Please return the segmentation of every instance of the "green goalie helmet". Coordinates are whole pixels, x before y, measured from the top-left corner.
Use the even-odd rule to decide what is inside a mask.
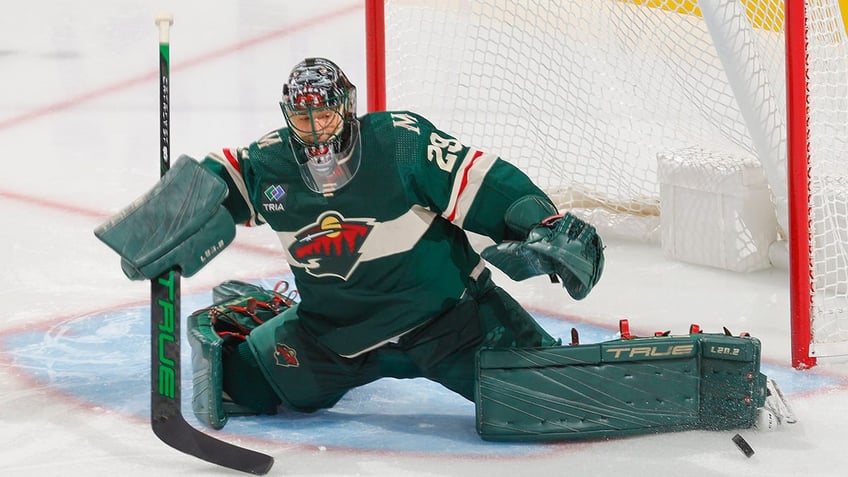
[[[328,195],[343,187],[352,179],[359,167],[361,153],[359,145],[359,123],[356,116],[356,88],[336,64],[324,58],[308,58],[293,67],[283,91],[281,106],[290,133],[290,144],[300,166],[301,176],[312,191]]]

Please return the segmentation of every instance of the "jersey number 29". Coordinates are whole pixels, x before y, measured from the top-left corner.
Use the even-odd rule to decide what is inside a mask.
[[[430,143],[427,148],[427,159],[430,161],[435,161],[439,168],[447,172],[451,172],[456,164],[457,157],[456,153],[460,151],[463,147],[461,143],[455,139],[442,137],[435,133],[431,133],[430,138]]]

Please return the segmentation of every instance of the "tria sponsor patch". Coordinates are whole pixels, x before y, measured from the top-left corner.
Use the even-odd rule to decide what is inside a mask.
[[[266,212],[280,212],[285,210],[284,204],[287,193],[285,189],[282,185],[277,184],[275,185],[271,185],[264,190],[264,197],[262,205]]]

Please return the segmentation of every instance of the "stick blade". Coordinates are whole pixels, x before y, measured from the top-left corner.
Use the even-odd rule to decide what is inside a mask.
[[[152,429],[159,439],[173,448],[182,452],[214,464],[254,475],[266,475],[274,464],[273,457],[219,440],[192,427],[180,416],[173,416],[169,418],[152,421]]]

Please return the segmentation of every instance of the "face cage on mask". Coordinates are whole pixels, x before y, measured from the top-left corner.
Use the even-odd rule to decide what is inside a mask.
[[[293,108],[285,103],[281,104],[287,125],[291,131],[293,139],[307,147],[317,147],[330,145],[339,140],[345,127],[345,112],[342,106],[330,106],[298,108]]]
[[[347,185],[352,179],[358,170],[361,162],[361,154],[359,124],[357,120],[351,120],[337,139],[332,143],[320,146],[304,145],[294,140],[295,134],[290,141],[290,145],[297,161],[302,179],[309,189],[314,192],[329,196]]]

